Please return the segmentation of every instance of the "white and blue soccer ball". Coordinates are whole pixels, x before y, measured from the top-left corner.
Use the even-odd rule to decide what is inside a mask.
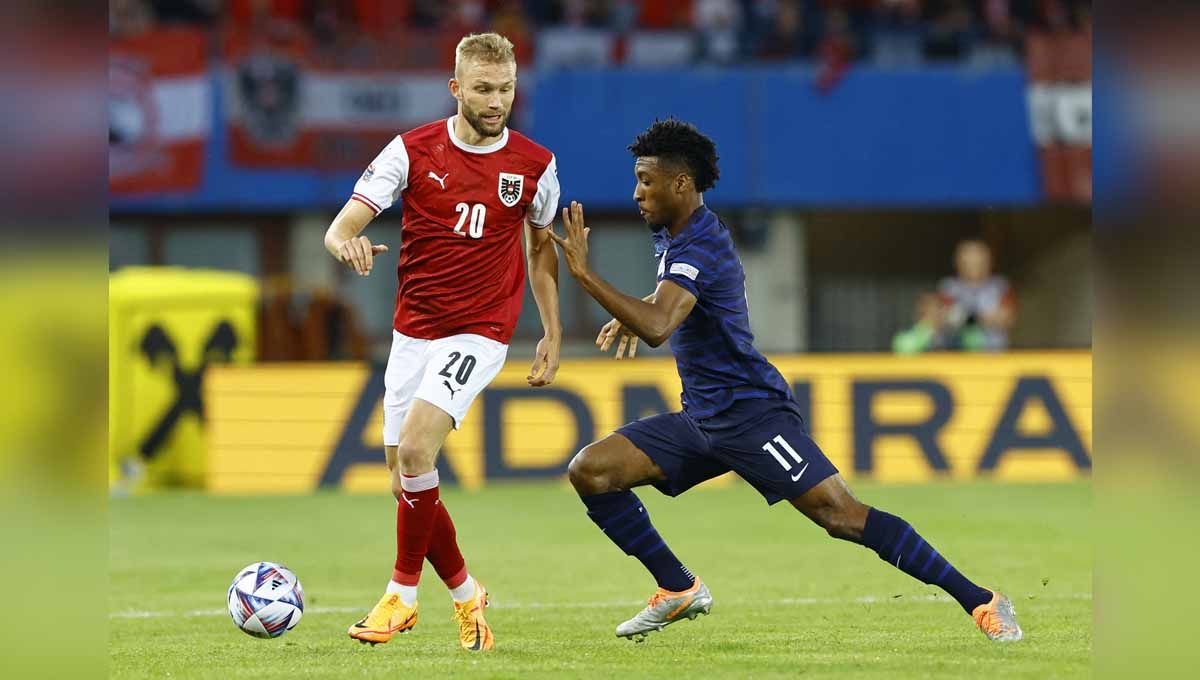
[[[296,626],[302,617],[304,605],[302,587],[296,575],[288,568],[272,562],[255,562],[240,570],[234,578],[227,594],[227,601],[229,612],[235,624],[244,632],[254,637],[267,638],[279,637]]]

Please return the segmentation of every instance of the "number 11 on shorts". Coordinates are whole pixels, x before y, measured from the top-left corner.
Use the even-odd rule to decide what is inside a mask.
[[[796,473],[790,476],[792,481],[797,481],[801,478],[808,466],[803,459],[783,437],[782,435],[776,435],[772,440],[767,442],[762,445],[762,449],[768,452],[783,468],[785,472],[791,472],[792,466],[783,456],[775,446],[776,443],[785,450],[788,455],[799,465],[803,463],[803,467]]]

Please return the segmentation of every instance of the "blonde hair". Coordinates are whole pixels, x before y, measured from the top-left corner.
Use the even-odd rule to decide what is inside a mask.
[[[460,77],[462,67],[469,61],[480,63],[515,63],[514,45],[508,39],[497,33],[485,33],[481,34],[471,34],[462,38],[457,45],[454,72],[456,78]]]

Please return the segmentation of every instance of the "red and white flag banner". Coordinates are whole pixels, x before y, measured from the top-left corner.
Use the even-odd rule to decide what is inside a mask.
[[[1091,33],[1084,31],[1069,33],[1030,33],[1026,45],[1026,59],[1030,82],[1028,92],[1032,131],[1041,162],[1044,189],[1048,200],[1059,202],[1090,203],[1092,199],[1092,103]]]
[[[121,194],[192,190],[198,185],[203,174],[206,141],[211,129],[211,87],[207,71],[207,36],[203,31],[186,28],[165,28],[135,37],[115,40],[109,44],[109,184],[111,192]]]
[[[280,168],[358,169],[400,132],[454,112],[453,100],[447,91],[448,75],[361,68],[331,68],[314,64],[303,45],[230,40],[225,51],[224,99],[229,132],[231,162],[247,167]]]

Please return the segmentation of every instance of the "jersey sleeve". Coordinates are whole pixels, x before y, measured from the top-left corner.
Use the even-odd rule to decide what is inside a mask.
[[[409,168],[409,156],[402,136],[397,136],[388,144],[368,167],[355,185],[352,200],[358,200],[371,208],[376,215],[390,207],[399,197],[402,191],[406,188]]]
[[[545,228],[553,222],[560,198],[560,187],[557,176],[556,158],[552,155],[550,161],[538,181],[535,195],[528,209],[527,216],[531,225],[537,228]]]
[[[714,264],[701,245],[693,243],[689,243],[681,248],[667,250],[663,266],[661,279],[670,281],[689,291],[692,295],[699,299],[703,290],[707,287],[711,277],[715,275]]]

